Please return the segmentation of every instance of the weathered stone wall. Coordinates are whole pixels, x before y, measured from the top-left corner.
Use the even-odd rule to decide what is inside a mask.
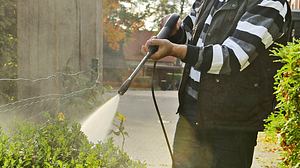
[[[71,68],[73,72],[85,71],[91,69],[91,63],[93,58],[99,58],[102,63],[102,30],[101,18],[102,0],[18,0],[17,8],[18,36],[18,77],[34,79],[49,76],[63,71],[65,67]],[[56,78],[52,78],[41,82],[18,82],[18,88],[19,98],[26,98],[40,95],[60,93],[60,81]],[[103,67],[100,65],[100,72]]]

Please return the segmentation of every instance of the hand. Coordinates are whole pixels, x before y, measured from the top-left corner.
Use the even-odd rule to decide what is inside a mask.
[[[143,47],[144,52],[148,52],[148,47],[154,45],[154,46],[158,46],[158,51],[154,53],[151,57],[151,59],[156,60],[158,60],[167,56],[173,56],[183,60],[186,55],[187,50],[187,46],[185,45],[183,45],[175,44],[166,39],[158,39],[154,36],[155,37],[150,38]]]
[[[147,51],[148,51],[149,46],[158,46],[158,51],[156,51],[153,55],[152,53],[151,59],[156,60],[158,60],[167,56],[172,56],[172,53],[174,44],[169,41],[170,40],[164,39],[157,39],[155,36],[153,37],[147,41],[145,46]]]

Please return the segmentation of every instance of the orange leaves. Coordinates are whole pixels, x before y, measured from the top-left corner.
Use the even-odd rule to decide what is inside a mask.
[[[125,39],[126,33],[125,35],[125,31],[120,28],[119,24],[115,23],[108,18],[111,16],[111,13],[116,11],[120,6],[119,0],[103,0],[103,14],[104,32],[104,36],[106,41],[111,49],[115,50],[119,50],[120,48],[120,42]]]
[[[145,25],[145,22],[143,21],[137,21],[133,23],[131,27],[133,31],[137,31]]]
[[[109,22],[107,22],[104,27],[105,31],[104,30],[104,35],[108,43],[110,48],[114,50],[119,50],[120,48],[120,42],[125,39],[126,35],[125,31],[120,28],[121,27],[115,26]]]
[[[104,16],[106,16],[111,12],[109,11],[116,10],[120,7],[120,5],[119,0],[103,0],[103,12]]]
[[[132,32],[140,30],[144,25],[144,21],[142,17],[136,12],[138,12],[133,4],[137,3],[136,2],[132,2],[132,0],[103,0],[103,17],[104,31],[104,35],[105,41],[111,49],[116,51],[120,49],[120,45],[124,40],[128,34],[132,33]]]

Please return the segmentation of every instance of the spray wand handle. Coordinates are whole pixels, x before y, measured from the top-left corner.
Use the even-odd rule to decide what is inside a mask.
[[[152,53],[148,52],[141,61],[132,73],[128,78],[121,86],[118,91],[119,96],[120,95],[124,95],[124,94],[128,89],[131,84],[132,81],[138,73],[142,67],[150,57],[151,57]]]
[[[167,39],[176,26],[178,21],[180,17],[178,14],[175,13],[171,15],[166,22],[163,27],[157,35],[157,39]],[[158,50],[158,46],[149,46],[149,51],[152,55],[153,54]]]
[[[149,51],[144,57],[138,65],[133,72],[128,78],[121,86],[118,91],[119,96],[120,95],[124,95],[124,94],[128,89],[132,81],[138,73],[143,66],[151,56],[153,54],[158,50],[158,46],[149,46]],[[180,16],[179,15],[174,13],[169,18],[162,29],[160,31],[157,36],[158,39],[164,39],[168,38],[172,31],[175,27],[178,21]]]

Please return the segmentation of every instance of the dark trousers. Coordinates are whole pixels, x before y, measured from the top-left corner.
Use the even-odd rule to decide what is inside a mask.
[[[174,159],[173,168],[249,168],[251,167],[254,150],[255,145],[256,147],[257,132],[242,131],[238,131],[203,129],[196,128],[189,123],[183,116],[180,116],[177,126],[175,136],[173,149],[174,155]]]

